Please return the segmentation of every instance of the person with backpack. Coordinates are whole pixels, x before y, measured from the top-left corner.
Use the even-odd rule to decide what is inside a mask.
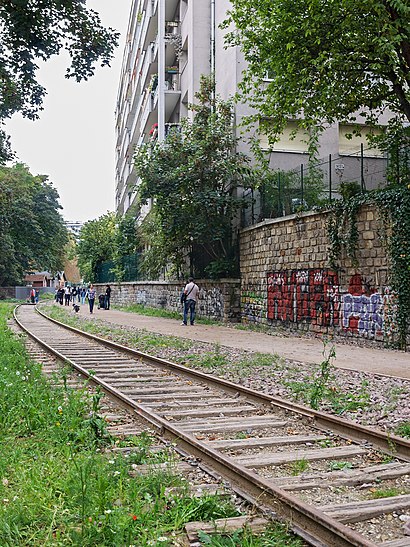
[[[90,314],[93,314],[93,310],[95,301],[96,294],[96,290],[92,284],[90,284],[86,294],[88,300],[89,306]]]
[[[185,287],[181,297],[181,301],[184,305],[183,316],[183,320],[182,325],[187,325],[188,311],[190,316],[190,325],[194,325],[196,313],[195,309],[198,298],[199,292],[199,287],[195,283],[193,277],[190,277]]]

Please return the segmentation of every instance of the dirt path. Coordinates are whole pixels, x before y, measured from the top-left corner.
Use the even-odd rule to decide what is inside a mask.
[[[308,363],[320,363],[323,359],[323,345],[320,340],[293,336],[276,336],[228,327],[208,325],[182,326],[178,320],[144,316],[116,310],[95,310],[94,314],[90,315],[86,306],[82,306],[79,313],[90,318],[106,320],[117,325],[125,325],[161,334],[174,336],[236,348],[259,352],[277,354],[287,359]],[[410,354],[393,350],[363,348],[337,342],[335,366],[344,369],[350,369],[410,379]]]

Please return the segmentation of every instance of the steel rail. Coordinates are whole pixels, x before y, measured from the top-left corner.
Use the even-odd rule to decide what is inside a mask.
[[[42,340],[28,329],[17,317],[18,305],[14,311],[14,318],[21,329],[49,352],[70,365],[95,384],[99,385],[118,401],[146,420],[166,438],[177,442],[179,447],[205,462],[231,482],[233,486],[245,491],[261,504],[303,531],[304,538],[313,545],[326,547],[375,547],[375,544],[313,506],[304,502],[243,466],[197,439],[181,430],[142,405],[134,401],[96,375],[88,371]],[[40,313],[46,320],[50,320],[62,327],[101,343],[133,355],[145,360],[146,354],[100,338],[51,319],[44,314]],[[227,387],[236,388],[234,392],[251,393],[254,397],[258,393],[229,382]],[[168,367],[175,364],[147,356],[148,360]],[[208,375],[191,371],[197,378],[208,379]],[[212,383],[219,386],[225,385],[226,381],[218,382],[215,377],[211,377]],[[176,364],[176,370],[185,373],[185,368]],[[262,400],[270,400],[269,396],[263,396]]]
[[[319,429],[331,429],[343,438],[360,442],[364,440],[391,456],[410,461],[410,442],[398,436],[365,426],[319,411],[279,398],[260,393],[250,388],[244,387],[224,379],[213,376],[139,351],[70,326],[49,317],[36,307],[38,313],[50,321],[65,328],[115,349],[141,359],[152,364],[176,371],[196,380],[200,379],[211,385],[218,387],[223,386],[228,392],[242,394],[254,401],[271,405],[291,412],[295,412],[313,420],[315,425]]]

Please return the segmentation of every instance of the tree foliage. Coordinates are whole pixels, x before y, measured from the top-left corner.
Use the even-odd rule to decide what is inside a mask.
[[[155,230],[151,232],[151,248],[155,249],[157,271],[151,271],[152,275],[157,274],[160,266],[164,267],[172,263],[179,273],[184,269],[184,264],[189,260],[191,273],[202,274],[204,266],[208,265],[208,273],[211,268],[214,275],[228,275],[233,256],[232,235],[233,220],[244,204],[237,191],[239,187],[251,187],[254,183],[254,174],[249,165],[249,158],[235,150],[238,140],[234,134],[231,102],[226,102],[214,97],[214,84],[212,78],[202,77],[200,91],[196,94],[197,104],[190,107],[194,114],[193,119],[183,119],[179,130],[172,130],[163,142],[152,141],[147,145],[139,148],[136,155],[136,171],[141,180],[138,190],[141,201],[154,198]],[[154,233],[156,242],[152,241]]]
[[[302,118],[305,126],[341,120],[356,121],[356,112],[362,121],[375,122],[379,114],[388,107],[398,121],[410,120],[410,5],[406,0],[279,0],[232,0],[232,7],[225,28],[232,22],[237,30],[228,33],[227,40],[230,45],[240,45],[248,65],[241,88],[261,117],[268,118],[273,137],[280,134],[289,118]]]
[[[64,246],[67,240],[67,231],[59,211],[61,207],[58,202],[58,193],[48,181],[46,176],[33,176],[24,164],[16,164],[13,168],[0,167],[0,285],[12,285],[20,283],[25,272],[40,270],[47,270],[54,272],[61,269],[64,252]]]
[[[111,212],[96,219],[85,223],[80,232],[80,236],[77,249],[78,255],[78,264],[82,277],[87,281],[94,281],[96,277],[98,266],[104,262],[113,259],[116,251],[117,238],[116,217],[115,213]]]
[[[98,271],[101,265],[105,262],[112,262],[112,272],[117,280],[121,281],[124,275],[124,260],[135,255],[140,246],[139,240],[137,233],[136,220],[134,216],[128,214],[122,217],[113,212],[110,212],[101,216],[97,219],[87,222],[81,229],[80,236],[76,251],[78,256],[78,264],[82,277],[87,281],[96,281],[98,278]]]
[[[0,5],[0,122],[17,112],[31,119],[37,119],[46,91],[36,79],[39,60],[45,61],[65,48],[71,58],[71,64],[66,73],[66,78],[74,78],[78,81],[85,80],[93,75],[97,61],[103,66],[109,64],[119,36],[112,28],[105,29],[101,24],[99,16],[95,11],[87,9],[85,0],[32,0],[28,2],[20,0],[1,0]],[[0,135],[0,161],[8,159],[11,154],[5,134],[1,130]]]

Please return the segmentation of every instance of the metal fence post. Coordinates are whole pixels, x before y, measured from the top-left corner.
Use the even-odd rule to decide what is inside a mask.
[[[278,208],[279,216],[283,216],[283,214],[281,204],[281,175],[279,171],[278,176]]]
[[[361,145],[361,192],[364,193],[365,189],[364,170],[364,146],[362,142]]]
[[[328,171],[329,189],[329,201],[332,201],[332,163],[331,154],[329,154],[328,167]]]
[[[303,207],[304,201],[304,167],[302,163],[301,165],[301,207]]]

